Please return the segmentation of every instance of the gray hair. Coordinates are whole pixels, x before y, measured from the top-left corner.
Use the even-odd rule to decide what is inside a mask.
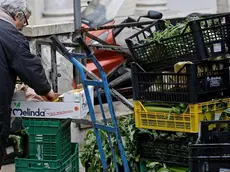
[[[26,0],[0,0],[0,7],[7,11],[9,13],[14,16],[14,14],[15,16],[17,12],[21,12],[22,11],[27,14],[29,14],[27,13],[31,14],[31,10],[29,8]]]

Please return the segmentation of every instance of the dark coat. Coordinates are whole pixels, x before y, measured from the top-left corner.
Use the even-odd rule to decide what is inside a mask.
[[[0,160],[1,158],[1,147],[4,148],[5,144],[4,139],[5,141],[8,134],[10,123],[10,107],[15,87],[17,75],[20,79],[22,81],[30,87],[33,88],[38,95],[44,95],[48,93],[51,89],[51,88],[46,77],[45,72],[42,66],[40,57],[33,55],[30,51],[28,42],[25,38],[22,33],[21,33],[11,24],[5,21],[0,19]],[[2,140],[4,143],[1,144]],[[1,168],[1,161],[0,166]]]

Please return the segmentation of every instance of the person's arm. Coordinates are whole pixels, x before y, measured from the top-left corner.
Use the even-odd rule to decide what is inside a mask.
[[[51,90],[51,87],[47,79],[43,66],[42,66],[40,57],[34,55],[30,52],[29,45],[27,41],[23,41],[20,45],[14,57],[12,57],[12,61],[11,59],[13,69],[21,80],[30,87],[33,88],[36,93],[36,94],[44,96],[48,94]]]

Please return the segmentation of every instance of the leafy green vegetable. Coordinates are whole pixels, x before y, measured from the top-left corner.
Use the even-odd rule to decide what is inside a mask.
[[[120,128],[120,133],[122,137],[123,144],[127,157],[128,163],[129,161],[129,166],[131,171],[139,171],[139,167],[138,164],[139,160],[139,156],[137,152],[136,144],[136,140],[135,138],[139,130],[135,127],[135,124],[134,115],[130,115],[127,117],[122,117],[122,118],[118,120],[119,130]],[[99,172],[103,171],[100,159],[100,156],[96,142],[96,138],[94,134],[93,130],[89,130],[86,136],[85,141],[84,149],[83,150],[80,154],[81,161],[84,167],[87,163],[89,163],[89,167],[88,172]],[[105,152],[107,158],[107,162],[109,167],[109,172],[111,172],[115,171],[115,167],[112,161],[112,157],[106,132],[102,131],[100,131],[101,139],[102,137],[103,148]],[[116,159],[118,163],[118,164],[122,165],[121,155],[120,157],[119,151],[114,135],[112,135],[112,143],[113,143],[116,154]]]
[[[9,139],[10,139],[14,142],[12,143],[16,143],[18,151],[20,154],[23,150],[22,140],[21,136],[13,135],[9,135]]]
[[[224,110],[224,114],[225,112],[229,117],[230,115],[230,108],[228,108]]]
[[[137,147],[138,141],[138,137],[143,134],[148,134],[154,137],[154,139],[162,139],[175,141],[180,140],[186,141],[190,141],[194,138],[188,134],[184,133],[160,132],[160,131],[140,129],[136,128],[135,125],[134,115],[132,114],[127,117],[123,117],[118,119],[118,123],[124,147],[129,164],[130,170],[134,172],[139,172],[139,166],[140,156]],[[103,171],[101,163],[100,156],[97,145],[95,136],[93,130],[89,130],[86,136],[85,140],[85,144],[83,149],[80,153],[80,158],[83,166],[88,165],[88,172],[101,172]],[[112,155],[110,149],[108,140],[106,132],[100,130],[100,134],[102,139],[103,144],[103,148],[105,152],[107,160],[107,163],[109,167],[109,172],[115,172],[115,167],[112,160]],[[162,172],[171,172],[164,164],[158,163],[148,162],[148,167],[151,171]],[[116,154],[117,162],[122,165],[121,157],[119,153],[115,138],[112,135],[112,142],[114,146]],[[181,105],[182,107],[186,106]],[[186,148],[181,148],[184,149]]]
[[[145,109],[150,112],[171,112],[172,110],[172,108],[161,107],[151,106],[145,106]]]
[[[145,104],[145,109],[150,112],[168,112],[170,116],[171,113],[182,114],[184,113],[188,106],[187,104],[183,104],[181,103],[176,105],[174,104],[171,105],[166,103],[165,106],[163,103],[159,105],[162,105],[160,106],[154,106],[154,103],[152,107],[150,103],[149,105],[148,103],[147,106]]]
[[[146,166],[149,170],[150,168],[149,172],[155,172],[160,170],[163,166],[161,163],[157,162],[151,162],[146,165]]]
[[[138,46],[147,45],[145,51],[149,56],[155,56],[155,58],[164,57],[176,58],[179,55],[186,55],[195,54],[194,49],[194,43],[192,37],[193,37],[192,32],[190,28],[191,22],[193,20],[198,20],[202,18],[197,17],[195,18],[188,18],[184,21],[179,22],[175,24],[171,24],[169,20],[165,20],[165,26],[164,30],[160,30],[156,31],[154,30],[153,34],[149,37],[138,43]],[[212,26],[216,26],[221,24],[221,20],[217,20],[220,18],[217,19],[204,21],[199,21],[200,25],[202,29],[202,33],[204,37],[204,41],[205,43],[209,43],[211,41],[223,39],[222,32],[223,32],[220,28],[216,29],[212,29],[215,28]],[[207,47],[208,53],[212,53],[212,49],[209,47]]]
[[[188,171],[188,169],[184,167],[172,166],[166,166],[165,164],[157,162],[152,162],[148,161],[146,165],[146,166],[148,170],[148,172],[184,172]]]
[[[203,114],[207,112],[213,112],[214,110],[214,106],[212,103],[211,105],[205,106],[202,107],[202,110]],[[216,107],[218,109],[227,109],[228,104],[225,102],[221,102],[217,104]]]
[[[153,33],[154,35],[154,41],[158,41],[156,42],[161,43],[161,40],[167,38],[179,35],[183,33],[185,33],[190,32],[190,28],[187,26],[189,21],[186,21],[182,23],[183,22],[179,23],[175,24],[177,25],[173,25],[169,22],[171,21],[166,21],[165,24],[165,30],[162,31],[160,30]],[[147,41],[152,41],[152,38],[147,38],[146,41],[149,42]]]
[[[176,106],[177,104],[168,103],[162,102],[163,103],[157,102],[146,102],[142,104],[145,106],[155,106],[166,107],[170,107],[171,109],[172,106]]]
[[[16,144],[16,147],[19,153],[22,153],[23,151],[23,137],[26,133],[26,132],[25,128],[24,130],[19,130],[14,132],[14,134],[9,135],[8,139],[12,141],[12,142]]]

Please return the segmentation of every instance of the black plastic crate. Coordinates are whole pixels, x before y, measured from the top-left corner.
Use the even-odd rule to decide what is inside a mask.
[[[217,121],[201,121],[200,125],[199,140],[200,143],[206,143],[204,144],[215,143],[230,143],[230,121],[228,120],[219,120]],[[212,130],[211,130],[208,128],[212,125],[214,125]],[[222,114],[224,115],[224,111]]]
[[[189,152],[190,170],[192,172],[226,172],[230,171],[230,143],[220,143],[218,144],[194,144],[189,145]]]
[[[206,13],[201,13],[193,12],[195,13],[191,13],[185,17],[182,17],[170,18],[163,21],[170,21],[171,24],[175,25],[180,22],[184,22],[184,21],[189,19],[190,20],[194,20],[198,19],[198,17],[201,19],[205,18],[216,17],[216,16],[228,14],[229,13],[214,13],[212,14],[208,13],[204,14]]]
[[[189,157],[188,159],[189,151],[188,144],[192,141],[196,142],[194,138],[194,140],[182,140],[184,139],[179,140],[175,140],[159,139],[155,139],[153,135],[147,134],[142,134],[138,136],[138,141],[137,145],[141,160],[142,159],[150,160],[152,161],[164,163],[174,165],[185,166],[189,166]]]
[[[17,142],[16,144],[12,139],[8,139],[8,142],[4,157],[3,161],[3,165],[7,165],[10,164],[15,163],[15,159],[16,157],[23,158],[27,156],[28,156],[29,152],[29,143],[28,145],[29,140],[28,135],[24,135],[16,134],[17,136],[21,136],[22,138],[22,143],[23,147],[22,148],[22,152],[19,151],[17,146]]]
[[[229,59],[224,59],[226,60],[200,62],[195,64],[188,64],[184,65],[185,73],[177,73],[171,72],[163,73],[146,72],[142,71],[140,67],[136,63],[132,63],[132,75],[133,95],[133,99],[143,102],[156,102],[191,103],[195,103],[208,101],[213,99],[220,98],[228,97],[229,93]]]
[[[161,43],[152,40],[147,42],[143,40],[149,37],[153,39],[154,35],[150,33],[154,30],[164,29],[164,21],[161,20],[148,26],[142,30],[127,39],[126,40],[127,45],[136,63],[137,63],[146,71],[161,71],[168,68],[173,67],[174,64],[181,61],[189,61],[194,62],[199,61],[213,57],[215,57],[229,53],[230,49],[230,12],[225,14],[221,14],[213,15],[210,17],[206,17],[202,19],[190,21],[186,27],[190,29],[190,32],[183,33],[177,36],[172,37],[164,39],[161,39]],[[178,19],[171,19],[172,23],[183,22],[183,17]]]

